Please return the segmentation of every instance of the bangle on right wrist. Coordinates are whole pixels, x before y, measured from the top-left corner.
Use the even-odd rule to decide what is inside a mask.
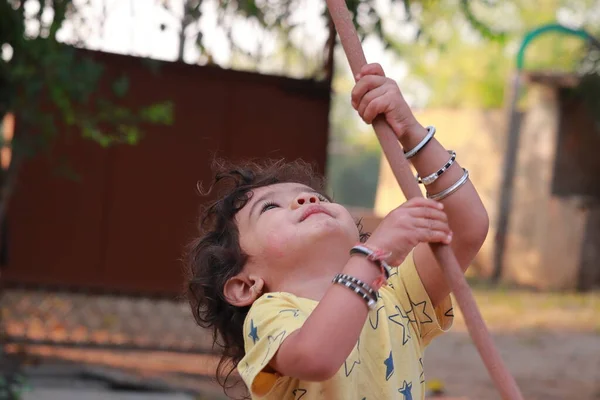
[[[353,247],[350,251],[350,255],[360,255],[365,256],[368,260],[372,262],[380,269],[386,280],[390,277],[391,273],[391,268],[386,261],[391,255],[391,253],[380,250],[374,250],[363,244],[358,244]]]

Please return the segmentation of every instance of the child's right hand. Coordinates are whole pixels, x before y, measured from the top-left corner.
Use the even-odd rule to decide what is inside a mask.
[[[389,213],[371,235],[365,244],[370,248],[391,252],[391,256],[386,261],[392,266],[400,265],[417,244],[425,242],[450,244],[452,237],[452,233],[448,224],[448,220],[442,204],[436,201],[424,198],[415,198],[409,200]]]

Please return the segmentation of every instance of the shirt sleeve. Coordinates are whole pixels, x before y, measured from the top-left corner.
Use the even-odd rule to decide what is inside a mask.
[[[238,363],[238,371],[252,394],[260,397],[266,395],[273,387],[281,376],[267,366],[285,339],[293,332],[302,326],[308,316],[299,309],[296,299],[291,295],[280,293],[270,293],[263,296],[253,304],[244,322],[245,357]]]
[[[420,337],[422,346],[425,347],[430,343],[433,338],[449,330],[453,322],[453,304],[450,296],[447,296],[441,303],[434,307],[424,287],[415,265],[413,256],[415,252],[411,252],[403,263],[397,268],[393,268],[388,282],[389,288],[393,290],[397,299],[400,303],[413,327]]]

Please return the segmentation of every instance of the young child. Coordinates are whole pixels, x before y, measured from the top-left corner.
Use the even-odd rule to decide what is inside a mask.
[[[236,367],[254,399],[350,400],[424,399],[423,352],[432,339],[449,328],[453,317],[450,291],[427,243],[449,243],[464,271],[480,249],[488,230],[487,214],[465,170],[455,162],[456,154],[443,148],[434,138],[435,129],[422,127],[416,120],[403,98],[395,82],[386,78],[380,65],[371,64],[362,69],[352,94],[352,104],[366,123],[371,123],[379,114],[389,122],[426,187],[429,199],[411,199],[389,214],[369,237],[361,233],[347,210],[329,199],[323,192],[322,182],[304,162],[272,162],[221,168],[212,187],[222,187],[218,200],[203,210],[201,236],[191,244],[187,260],[190,275],[188,293],[194,316],[200,325],[212,329],[223,356],[217,372],[223,387]]]

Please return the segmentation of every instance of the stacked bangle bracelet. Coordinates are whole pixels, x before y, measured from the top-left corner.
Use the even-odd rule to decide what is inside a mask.
[[[377,294],[370,286],[358,279],[344,274],[338,274],[333,278],[332,282],[346,287],[350,289],[358,295],[364,300],[366,304],[369,309],[374,309],[377,302]]]
[[[426,186],[431,185],[455,163],[456,159],[456,152],[452,150],[448,150],[450,158],[440,169],[422,178],[418,173],[415,178],[416,178],[417,182]],[[438,201],[442,200],[454,193],[468,181],[469,177],[469,172],[463,168],[463,175],[452,185],[446,189],[438,193],[433,194],[427,193],[427,198]],[[436,132],[435,126],[427,126],[427,135],[412,149],[404,153],[408,160],[418,154],[428,143],[430,143]]]
[[[429,175],[422,178],[417,174],[416,177],[418,183],[425,185],[429,185],[436,181],[441,175],[453,165],[456,159],[456,152],[452,150],[448,150],[448,152],[451,156],[448,162],[441,168],[435,172]]]
[[[427,194],[427,198],[438,201],[440,201],[446,198],[457,191],[458,189],[466,183],[469,177],[469,171],[463,168],[463,174],[461,178],[451,186],[441,192],[434,194]]]
[[[431,141],[434,136],[436,132],[436,128],[432,126],[429,126],[426,128],[428,132],[427,134],[419,144],[418,144],[412,149],[404,153],[404,154],[407,160],[408,159],[412,158],[416,155]]]

